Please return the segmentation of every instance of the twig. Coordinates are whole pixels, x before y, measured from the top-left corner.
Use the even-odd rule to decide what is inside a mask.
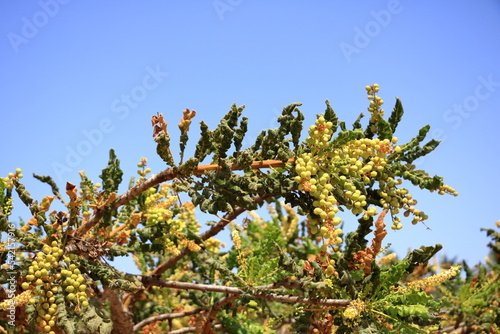
[[[115,200],[111,205],[111,211],[113,211],[125,204],[146,190],[154,186],[163,182],[168,181],[181,176],[174,168],[169,168],[135,185],[129,189]],[[93,227],[98,224],[104,213],[104,208],[96,210],[90,219],[80,227],[79,227],[75,233],[76,236],[82,236]],[[254,161],[251,165],[251,169],[256,169],[278,167],[284,167],[285,164],[280,160],[265,160],[263,161]],[[199,165],[193,172],[193,174],[198,175],[210,170],[217,170],[222,167],[217,164],[211,164],[209,165]],[[239,170],[242,168],[236,163],[232,163],[230,166],[231,170]],[[287,162],[293,162],[295,158],[291,158]]]
[[[116,199],[111,205],[111,209],[112,211],[125,204],[137,196],[141,193],[154,186],[163,182],[171,180],[179,176],[173,168],[168,168],[136,185],[132,187]],[[76,236],[82,236],[93,227],[98,224],[104,213],[104,208],[96,210],[91,218],[79,228],[75,231]]]
[[[264,290],[269,289],[276,289],[282,287],[284,287],[288,289],[298,288],[302,287],[302,283],[299,281],[295,280],[291,281],[287,280],[283,280],[281,281],[261,286],[257,286],[256,289]]]
[[[463,334],[469,333],[471,332],[471,328],[464,323],[460,323],[460,324],[449,326],[442,329],[437,332],[438,333],[444,333]]]
[[[334,307],[341,307],[348,306],[352,300],[342,299],[331,299],[309,298],[291,295],[289,296],[281,295],[259,291],[245,291],[239,288],[195,283],[180,282],[171,280],[165,280],[150,276],[139,276],[142,283],[147,286],[154,286],[185,290],[194,290],[224,293],[238,296],[242,294],[247,293],[257,298],[289,303],[300,303],[312,305],[318,305]]]
[[[247,209],[239,207],[232,212],[225,215],[218,223],[214,225],[209,229],[200,235],[200,239],[204,241],[216,235],[223,230],[225,226],[237,217]],[[181,259],[186,255],[190,253],[190,250],[186,247],[180,251],[179,255],[174,255],[161,264],[156,268],[155,268],[151,274],[153,276],[159,276],[167,270],[172,267]],[[260,196],[255,196],[253,199],[254,203],[259,203],[272,196],[271,193],[270,195]]]
[[[238,296],[236,295],[230,295],[221,299],[212,305],[212,307],[209,312],[202,331],[202,334],[210,334],[212,328],[212,324],[218,312],[223,306],[228,304],[238,298]]]
[[[274,168],[275,167],[283,167],[286,165],[280,160],[264,160],[262,161],[254,161],[250,166],[251,169]],[[201,165],[196,168],[193,172],[193,174],[202,174],[206,171],[219,170],[223,167],[217,164],[210,164],[208,165]],[[242,169],[237,163],[233,163],[229,166],[231,170],[240,170]],[[294,162],[294,158],[290,158],[287,162],[292,163]]]
[[[289,296],[275,294],[273,293],[258,292],[252,294],[254,297],[268,300],[289,303],[299,303],[311,305],[317,305],[333,307],[343,307],[348,306],[351,302],[351,300],[345,299],[329,299],[309,298],[298,296],[289,295]]]
[[[192,290],[207,291],[224,293],[231,294],[242,294],[243,292],[241,289],[233,287],[222,286],[197,283],[180,282],[178,281],[161,279],[154,276],[138,276],[141,282],[146,286],[155,286],[169,288],[184,290]]]
[[[194,327],[187,327],[185,328],[173,331],[168,332],[168,334],[181,334],[190,333],[194,333],[200,328]],[[213,329],[221,329],[224,327],[220,324],[217,324],[213,326]]]
[[[137,332],[142,328],[150,323],[158,321],[160,321],[178,318],[195,314],[200,312],[204,310],[202,308],[198,308],[193,310],[182,312],[163,314],[158,315],[147,318],[138,323],[133,327],[133,332]]]

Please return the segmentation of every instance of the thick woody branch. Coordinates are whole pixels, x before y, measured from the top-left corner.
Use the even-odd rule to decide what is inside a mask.
[[[104,287],[104,293],[110,303],[111,317],[113,324],[112,334],[132,334],[132,324],[133,326],[131,315],[124,308],[119,296],[117,292],[106,287]]]

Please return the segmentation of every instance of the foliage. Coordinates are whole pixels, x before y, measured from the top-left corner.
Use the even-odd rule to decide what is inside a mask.
[[[203,122],[199,123],[201,134],[192,156],[186,159],[191,123],[197,112],[185,109],[180,122],[180,159],[177,165],[170,146],[171,138],[162,114],[152,117],[153,135],[159,157],[167,164],[166,169],[153,176],[145,158],[138,163],[138,177],[131,179],[127,192],[118,194],[123,175],[117,155],[111,149],[108,164],[102,171],[98,184],[81,172],[79,186],[67,182],[64,195],[49,176],[34,176],[49,185],[53,195],[35,201],[21,182],[23,176],[20,169],[0,180],[0,226],[8,238],[0,245],[3,265],[0,323],[2,331],[21,333],[43,332],[50,333],[217,333],[393,333],[443,333],[461,330],[472,332],[498,332],[500,295],[499,280],[500,233],[490,229],[492,255],[486,267],[480,264],[475,270],[463,263],[465,278],[458,275],[461,267],[451,264],[439,271],[429,262],[442,247],[438,245],[425,245],[410,252],[400,259],[384,245],[388,220],[393,231],[401,229],[405,218],[411,216],[411,224],[423,223],[428,217],[420,208],[407,186],[414,186],[441,194],[458,194],[440,178],[416,169],[414,161],[434,150],[440,142],[431,140],[422,145],[430,127],[425,125],[412,140],[400,145],[395,134],[404,112],[400,99],[386,119],[378,85],[366,86],[369,102],[367,125],[362,124],[364,113],[359,116],[350,129],[339,119],[327,100],[325,110],[307,130],[307,138],[300,142],[304,118],[297,102],[286,107],[278,119],[279,127],[261,132],[252,145],[243,147],[248,121],[242,114],[244,107],[233,105],[213,131]],[[106,260],[131,254],[142,275],[132,275],[113,268]],[[32,216],[18,227],[11,221],[14,192],[22,203],[28,207]],[[216,236],[224,229],[230,229],[232,244],[228,251]],[[196,209],[214,216],[214,220],[201,224],[196,215]],[[67,209],[60,211],[50,208],[56,199]],[[258,209],[267,205],[269,219],[262,218]],[[350,219],[342,220],[338,211],[351,212]]]

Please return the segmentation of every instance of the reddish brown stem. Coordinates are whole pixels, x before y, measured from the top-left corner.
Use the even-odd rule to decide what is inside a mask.
[[[117,209],[148,189],[163,182],[171,180],[182,176],[173,169],[175,168],[168,168],[138,184],[129,189],[115,200],[111,205],[111,210],[113,211]],[[80,237],[82,236],[92,228],[98,224],[104,213],[104,208],[100,208],[95,211],[92,217],[75,231],[75,236]],[[251,165],[252,169],[270,168],[277,167],[284,167],[285,164],[280,160],[265,160],[263,161],[254,161]],[[213,163],[208,165],[199,165],[192,173],[196,175],[202,174],[207,171],[220,169],[222,167]],[[235,163],[230,165],[231,170],[239,170],[241,169],[239,165]],[[287,162],[293,162],[295,158],[291,158]]]
[[[262,161],[254,161],[250,166],[251,169],[274,168],[279,167],[283,167],[286,165],[280,160],[264,160]],[[201,165],[196,168],[193,172],[193,174],[203,174],[205,171],[218,170],[222,167],[217,164],[209,164],[207,165]],[[230,165],[230,170],[240,170],[242,169],[236,162]],[[294,160],[294,158],[290,158],[287,162],[292,163]]]
[[[218,312],[223,306],[228,304],[238,298],[238,295],[229,295],[223,298],[222,298],[212,305],[212,307],[209,312],[202,331],[202,334],[210,334],[213,327],[212,324],[215,319]]]
[[[201,240],[204,241],[216,235],[230,222],[247,209],[239,207],[232,212],[225,215],[218,223],[214,225],[209,229],[200,235]],[[155,268],[151,274],[153,276],[159,276],[167,270],[172,267],[181,259],[185,256],[191,252],[187,247],[182,249],[178,255],[174,255],[161,264],[156,268]],[[259,203],[272,196],[271,194],[266,196],[254,196],[254,203]]]

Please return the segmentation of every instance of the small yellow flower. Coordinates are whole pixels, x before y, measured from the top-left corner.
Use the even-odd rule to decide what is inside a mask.
[[[413,282],[408,283],[407,287],[403,288],[404,287],[398,287],[395,291],[397,292],[406,293],[410,291],[410,289],[423,289],[429,287],[436,286],[453,277],[457,275],[460,271],[461,265],[454,265],[449,269],[438,274],[433,275]]]
[[[231,235],[234,245],[235,249],[239,250],[241,247],[241,240],[239,234],[237,230],[233,230],[231,233]]]
[[[348,307],[344,310],[343,315],[346,318],[351,320],[357,318],[366,308],[366,303],[358,299],[356,299],[351,302]]]

